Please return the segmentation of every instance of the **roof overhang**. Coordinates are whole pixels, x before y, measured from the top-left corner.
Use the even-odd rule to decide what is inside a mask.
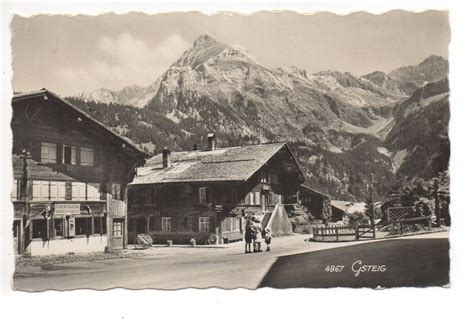
[[[67,108],[80,117],[82,121],[87,122],[94,126],[106,136],[113,140],[117,140],[125,150],[126,150],[136,158],[143,159],[152,155],[143,151],[138,148],[126,139],[117,134],[100,122],[95,119],[91,116],[58,95],[46,89],[42,89],[42,90],[15,95],[12,99],[12,106],[17,103],[34,99],[52,100]]]

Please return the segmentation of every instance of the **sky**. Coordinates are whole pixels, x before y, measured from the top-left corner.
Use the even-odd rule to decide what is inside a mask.
[[[152,15],[133,13],[118,15],[112,13],[95,16],[75,15],[38,15],[31,17],[15,16],[11,22],[12,48],[13,88],[17,93],[47,88],[61,95],[67,96],[102,88],[117,90],[129,85],[149,86],[202,34],[207,34],[221,42],[242,46],[252,53],[260,63],[269,67],[294,66],[313,72],[324,70],[346,71],[360,76],[377,70],[387,72],[402,66],[416,65],[431,54],[447,57],[450,38],[449,14],[444,11],[429,11],[418,13],[397,10],[380,15],[359,12],[342,16],[324,12],[308,15],[291,12],[261,12],[251,15],[225,13],[207,15],[196,12],[184,13],[168,13]]]

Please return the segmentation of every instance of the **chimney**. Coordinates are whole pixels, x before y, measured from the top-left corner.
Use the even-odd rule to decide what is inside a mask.
[[[216,146],[215,141],[215,134],[213,133],[209,133],[207,136],[207,148],[210,152],[211,151],[215,150]]]
[[[162,156],[163,168],[167,168],[169,165],[170,161],[169,157],[170,158],[171,151],[166,147],[162,150]]]

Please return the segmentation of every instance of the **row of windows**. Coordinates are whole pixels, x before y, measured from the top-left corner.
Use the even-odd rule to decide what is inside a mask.
[[[32,184],[32,201],[61,201],[65,200],[86,201],[86,200],[93,201],[97,201],[102,199],[101,191],[101,183],[70,182],[58,181],[46,181],[34,180]],[[113,199],[121,199],[121,184],[113,183],[111,185],[111,191]],[[17,200],[20,194],[18,180],[14,180],[11,195],[11,200]],[[68,189],[70,189],[70,193],[67,193]]]
[[[172,231],[172,229],[177,227],[172,225],[173,221],[171,217],[161,217],[161,223],[161,227],[157,226],[160,221],[156,220],[160,217],[151,216],[149,222],[149,230],[154,231],[159,231],[168,232]],[[211,232],[211,221],[210,217],[199,217],[199,225],[198,227],[200,232]],[[185,220],[183,223],[185,229],[191,230],[192,226],[187,226],[189,222]]]
[[[32,231],[34,239],[48,239],[48,223],[50,229],[49,238],[53,239],[57,237],[66,237],[68,232],[66,230],[67,224],[64,218],[56,218],[51,220],[41,219],[36,219],[32,220]],[[106,234],[107,229],[106,226],[106,221],[105,217],[77,217],[75,220],[74,232],[75,236],[82,235],[102,234]]]
[[[53,143],[47,143],[41,142],[41,163],[58,163],[58,145]],[[67,145],[63,144],[62,147],[62,158],[60,163],[64,164],[75,165],[77,164],[77,146]],[[85,166],[94,166],[94,149],[90,148],[83,147],[79,147],[80,159],[80,165]]]
[[[189,185],[181,189],[172,187],[165,189],[162,193],[161,198],[165,200],[168,205],[174,205],[183,204],[187,202],[192,202],[192,189]],[[149,187],[133,189],[129,193],[132,204],[149,204],[156,203],[154,189]],[[238,198],[238,191],[234,187],[229,190],[225,189],[217,190],[219,189],[214,190],[214,198],[217,203],[229,203],[236,202]],[[198,187],[198,197],[197,202],[203,204],[211,202],[210,191],[210,187]]]

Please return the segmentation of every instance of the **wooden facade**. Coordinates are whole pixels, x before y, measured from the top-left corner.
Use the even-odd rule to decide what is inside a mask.
[[[309,212],[313,217],[314,219],[323,220],[322,214],[325,207],[329,207],[328,210],[331,210],[331,199],[329,195],[320,192],[305,185],[301,185],[298,196],[299,196],[299,200],[303,206],[307,208]]]
[[[15,248],[18,253],[27,253],[36,255],[120,249],[126,246],[127,217],[126,212],[126,184],[133,179],[135,167],[143,164],[146,155],[128,142],[118,136],[83,112],[49,91],[42,90],[38,92],[14,96],[12,101],[13,113],[11,124],[13,135],[13,167],[14,185],[12,191],[12,200],[14,204],[14,228]]]
[[[261,153],[268,159],[261,161],[262,165],[254,167],[248,164],[247,147],[231,148],[232,155],[228,155],[225,149],[218,150],[214,153],[207,151],[192,151],[187,159],[175,160],[170,155],[170,166],[162,168],[162,155],[154,156],[160,159],[160,165],[154,170],[169,172],[171,176],[162,175],[158,178],[147,180],[145,175],[143,179],[139,176],[128,187],[129,239],[131,243],[138,233],[147,233],[158,243],[164,243],[168,240],[175,242],[189,244],[190,239],[194,238],[200,243],[205,242],[210,235],[214,235],[218,244],[242,239],[245,225],[244,218],[251,216],[259,217],[264,226],[274,211],[276,205],[283,204],[286,198],[294,196],[302,179],[302,175],[286,143],[279,146],[273,146],[269,153]],[[248,176],[244,179],[235,179],[231,174],[248,170]],[[209,177],[203,177],[201,170],[205,171],[209,169]],[[173,182],[167,182],[168,177],[174,177]],[[261,145],[260,149],[270,148],[267,146]],[[150,176],[155,175],[149,170]],[[207,168],[201,168],[203,163]],[[252,146],[254,150],[259,146]]]

